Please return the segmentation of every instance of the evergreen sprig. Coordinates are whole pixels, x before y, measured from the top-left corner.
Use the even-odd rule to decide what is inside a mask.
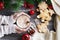
[[[46,0],[48,1],[44,0],[24,0],[27,2],[31,4],[34,4],[36,2],[37,3],[41,3],[42,1],[46,1],[48,3],[46,4],[51,4],[51,0]]]
[[[34,4],[34,0],[25,0],[27,3]]]
[[[16,3],[12,3],[12,0],[4,0],[4,4],[6,9],[12,8],[10,9],[15,10],[17,10],[22,6],[23,2],[23,0],[14,0],[15,2]]]

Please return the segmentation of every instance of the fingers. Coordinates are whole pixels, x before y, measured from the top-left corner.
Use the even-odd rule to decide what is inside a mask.
[[[19,33],[25,32],[25,30],[21,30],[20,28],[16,26],[15,31],[16,29],[16,33],[21,34]]]
[[[19,33],[23,33],[21,32],[16,30],[16,33],[21,34]]]
[[[18,13],[14,13],[16,14],[12,15],[14,17],[12,18],[16,20]]]

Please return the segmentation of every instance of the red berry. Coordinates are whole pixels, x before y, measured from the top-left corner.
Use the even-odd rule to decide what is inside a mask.
[[[51,5],[49,5],[48,8],[53,9],[53,6]]]
[[[29,4],[28,2],[27,6],[28,4],[28,8],[32,9],[33,7],[34,9],[34,5],[33,4]]]
[[[27,4],[28,3],[24,2],[24,7],[27,8]]]
[[[22,36],[22,40],[30,40],[30,35],[28,34],[23,34]]]
[[[35,11],[34,10],[30,10],[30,15],[34,15]]]
[[[2,2],[0,2],[0,9],[1,11],[4,7],[4,3]]]

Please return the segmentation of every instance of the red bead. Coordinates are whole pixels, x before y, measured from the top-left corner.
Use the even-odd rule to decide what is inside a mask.
[[[22,40],[30,40],[30,35],[28,34],[23,34],[22,36]]]
[[[34,15],[35,11],[34,10],[30,10],[30,15]]]
[[[4,7],[4,3],[2,2],[0,2],[0,9],[1,11]]]

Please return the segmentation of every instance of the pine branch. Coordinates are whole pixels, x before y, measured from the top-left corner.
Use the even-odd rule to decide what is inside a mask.
[[[27,3],[34,4],[34,0],[25,0]]]

